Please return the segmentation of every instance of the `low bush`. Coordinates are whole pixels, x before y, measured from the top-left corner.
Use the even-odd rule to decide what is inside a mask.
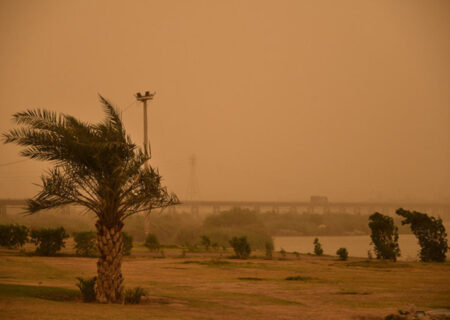
[[[283,260],[286,259],[287,253],[282,247],[280,250],[280,253]]]
[[[78,288],[79,288],[82,295],[83,302],[92,302],[96,300],[95,286],[97,278],[98,277],[86,278],[86,279],[79,277],[77,277],[78,283],[76,284]]]
[[[10,224],[8,225],[0,225],[0,246],[11,248],[16,247],[22,247],[26,242],[28,238],[28,230],[26,226],[14,224]]]
[[[158,252],[160,249],[160,243],[156,235],[154,234],[148,234],[145,240],[144,245],[145,246],[152,252]]]
[[[337,255],[339,256],[340,260],[344,260],[343,261],[347,260],[348,256],[348,252],[346,248],[339,248],[336,252]]]
[[[31,240],[36,246],[36,254],[43,256],[53,256],[65,246],[64,240],[69,237],[64,228],[60,227],[55,229],[48,228],[36,229],[31,230],[30,234]]]
[[[314,245],[314,251],[315,255],[321,256],[323,254],[323,250],[318,238],[315,238],[313,243]]]
[[[127,256],[131,254],[131,250],[133,246],[133,237],[127,233],[126,232],[122,232],[122,238],[123,244],[122,251],[122,255]]]
[[[141,287],[137,287],[133,289],[128,289],[124,290],[123,295],[123,300],[124,304],[139,304],[141,300],[142,296],[146,296],[147,294],[145,290]]]
[[[235,254],[238,259],[246,259],[250,256],[251,250],[250,246],[247,240],[247,237],[243,236],[241,237],[233,237],[229,242],[232,247],[233,247]]]
[[[86,231],[88,232],[74,232],[73,235],[74,240],[76,244],[75,246],[76,252],[76,254],[80,256],[91,257],[96,256],[98,251],[97,247],[96,238],[97,236],[95,232],[91,231]]]

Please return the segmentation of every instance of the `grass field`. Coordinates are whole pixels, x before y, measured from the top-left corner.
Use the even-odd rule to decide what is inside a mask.
[[[150,295],[141,305],[106,305],[82,303],[75,283],[78,276],[86,277],[96,275],[96,259],[67,256],[55,257],[37,257],[24,254],[14,250],[0,250],[0,319],[108,319],[345,319],[380,319],[404,306],[413,304],[420,309],[441,308],[450,308],[450,263],[386,262],[351,259],[339,262],[336,257],[319,257],[302,255],[298,258],[289,254],[286,260],[264,260],[262,256],[246,260],[229,259],[218,254],[188,254],[183,258],[179,257],[181,252],[176,249],[166,249],[166,258],[157,258],[138,246],[129,257],[124,258],[123,269],[126,287],[142,286]],[[65,249],[65,253],[70,254],[72,249]]]

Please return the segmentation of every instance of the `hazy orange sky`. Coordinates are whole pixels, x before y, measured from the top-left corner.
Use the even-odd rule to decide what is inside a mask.
[[[246,200],[306,200],[311,195],[327,195],[330,200],[405,199],[450,200],[450,1],[372,1],[366,0],[330,1],[210,1],[60,1],[0,0],[0,126],[2,133],[13,126],[10,115],[23,109],[40,107],[71,114],[93,123],[102,119],[97,93],[103,95],[124,111],[123,118],[129,133],[137,143],[142,144],[142,107],[134,102],[134,94],[140,90],[156,91],[155,100],[150,103],[149,132],[153,154],[152,165],[159,168],[167,186],[181,197],[185,197],[188,184],[190,154],[196,154],[201,199]],[[44,164],[31,160],[11,165],[6,164],[20,159],[18,146],[1,144],[0,149],[0,198],[17,198],[33,196]]]

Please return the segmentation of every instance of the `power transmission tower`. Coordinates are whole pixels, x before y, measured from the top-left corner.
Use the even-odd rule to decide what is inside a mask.
[[[200,200],[200,194],[196,171],[197,160],[195,155],[192,155],[189,159],[190,170],[190,174],[188,184],[186,195],[186,200],[194,202]],[[198,213],[198,206],[194,204],[192,204],[191,208],[191,212],[194,213]]]

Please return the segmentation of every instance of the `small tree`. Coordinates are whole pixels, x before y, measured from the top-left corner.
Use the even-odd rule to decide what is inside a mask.
[[[210,238],[204,235],[202,235],[201,238],[201,245],[204,246],[206,251],[209,251],[211,244],[211,242]]]
[[[9,248],[18,247],[22,247],[27,240],[28,236],[28,231],[27,226],[10,224],[11,225],[0,225],[0,246],[4,246]]]
[[[55,229],[47,228],[35,229],[31,230],[30,237],[31,235],[31,240],[36,246],[36,254],[43,256],[52,256],[56,255],[56,252],[61,250],[65,245],[64,240],[69,237],[64,228],[60,227]]]
[[[318,238],[315,238],[313,243],[314,245],[314,251],[315,255],[321,256],[323,254],[323,250]]]
[[[265,244],[265,258],[268,259],[272,259],[273,253],[274,248],[273,243],[272,241],[266,241]]]
[[[123,243],[122,254],[125,256],[127,256],[131,254],[131,250],[133,247],[133,237],[127,233],[126,232],[122,232]]]
[[[246,259],[250,256],[251,250],[250,246],[247,240],[247,237],[243,236],[241,237],[233,237],[229,242],[230,244],[233,248],[238,259]]]
[[[348,256],[348,252],[346,248],[339,248],[336,252],[336,253],[340,258],[340,259],[344,261],[347,260]]]
[[[158,252],[160,249],[160,244],[158,239],[156,235],[154,234],[148,234],[145,241],[144,245],[152,252]]]
[[[98,252],[97,247],[96,239],[97,237],[96,233],[92,231],[88,231],[86,232],[74,232],[73,235],[74,240],[76,244],[75,247],[76,250],[76,254],[80,256],[91,257],[96,256]]]
[[[383,259],[396,261],[400,254],[400,249],[398,243],[398,228],[394,224],[393,219],[390,217],[377,212],[376,212],[369,217],[369,226],[371,230],[371,239],[374,246],[374,251],[377,259]]]
[[[444,262],[446,258],[446,253],[448,249],[447,236],[446,231],[441,218],[430,217],[426,214],[415,211],[412,212],[401,208],[396,211],[396,213],[405,219],[401,221],[402,225],[409,224],[412,231],[418,239],[421,249],[419,254],[421,261],[428,262],[426,261]]]

